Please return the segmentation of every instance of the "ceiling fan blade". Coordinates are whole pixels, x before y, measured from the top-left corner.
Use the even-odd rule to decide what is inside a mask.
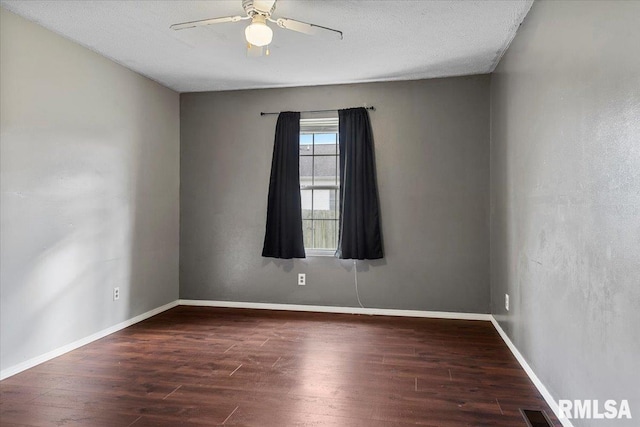
[[[249,43],[247,43],[247,57],[252,58],[260,57],[264,55],[265,53],[265,49],[266,47],[266,52],[268,52],[268,47],[264,46],[256,46]]]
[[[330,36],[330,37],[342,40],[344,35],[341,31],[313,24],[303,22],[287,18],[280,18],[275,21],[278,26],[282,28],[311,35],[315,35]]]
[[[193,21],[175,24],[171,25],[170,28],[174,30],[179,30],[214,24],[230,22],[237,22],[245,19],[249,19],[249,17],[235,16],[231,16],[229,17],[224,17],[207,19],[203,20]]]

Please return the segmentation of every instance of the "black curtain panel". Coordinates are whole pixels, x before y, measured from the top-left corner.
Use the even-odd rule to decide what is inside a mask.
[[[299,156],[300,112],[281,112],[278,117],[276,129],[269,188],[266,229],[262,256],[267,257],[287,259],[296,258],[305,258],[302,226],[300,185],[299,174]]]
[[[336,255],[343,259],[378,259],[383,258],[383,253],[379,201],[378,197],[373,139],[368,113],[365,108],[352,108],[339,111],[340,184],[340,206],[341,210],[339,246]]]

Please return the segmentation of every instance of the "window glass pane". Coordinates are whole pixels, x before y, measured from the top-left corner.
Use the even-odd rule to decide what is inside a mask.
[[[337,219],[335,207],[331,202],[335,190],[324,189],[322,190],[314,190],[313,199],[313,219]]]
[[[334,218],[338,219],[339,201],[338,190],[331,190],[330,195],[330,209],[335,212],[334,213]]]
[[[318,144],[316,140],[316,142],[314,148],[314,154],[317,155],[336,155],[337,153],[337,146],[335,143],[329,144]]]
[[[313,190],[301,190],[301,201],[302,215],[302,219],[312,219],[312,198]]]
[[[314,164],[314,185],[336,185],[336,178],[337,156],[313,156]]]
[[[317,145],[321,144],[324,145],[336,144],[336,134],[334,133],[316,133],[314,137],[315,143]]]
[[[302,156],[309,156],[313,155],[313,135],[309,134],[307,135],[300,135],[299,154]]]
[[[313,184],[313,157],[301,156],[299,160],[300,174],[300,184],[301,188],[308,186]]]
[[[313,154],[313,148],[312,144],[304,145],[301,144],[299,147],[299,155],[302,156],[312,156]]]
[[[314,220],[314,228],[315,248],[320,249],[337,249],[337,220]]]
[[[313,233],[312,220],[304,220],[302,221],[303,229],[303,233],[304,247],[307,248],[314,248],[313,243]]]

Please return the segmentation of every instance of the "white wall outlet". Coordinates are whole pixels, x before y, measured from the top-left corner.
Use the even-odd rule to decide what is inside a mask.
[[[508,312],[509,310],[509,294],[505,294],[505,308]]]
[[[298,285],[302,285],[300,286],[306,285],[306,274],[304,273],[299,273],[298,276]]]
[[[114,289],[113,287],[113,299],[114,301],[119,300],[120,296],[120,291],[119,287],[115,287]]]

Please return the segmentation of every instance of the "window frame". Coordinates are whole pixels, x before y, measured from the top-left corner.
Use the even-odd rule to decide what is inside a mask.
[[[299,158],[311,158],[311,184],[304,185],[300,183],[301,197],[304,191],[309,191],[311,199],[311,218],[303,218],[303,225],[305,221],[311,221],[312,242],[315,242],[315,233],[316,221],[333,221],[336,227],[335,248],[323,248],[305,247],[305,252],[307,256],[335,256],[339,242],[339,232],[340,210],[338,205],[335,205],[335,219],[330,218],[318,219],[314,217],[315,212],[314,207],[316,190],[326,190],[335,191],[335,196],[334,203],[338,204],[340,187],[340,181],[339,163],[340,159],[339,146],[338,120],[337,117],[324,117],[320,118],[300,118],[300,133],[299,146],[302,147],[301,139],[303,135],[311,135],[311,144],[312,150],[311,154],[303,154],[300,147]],[[335,180],[336,184],[315,184],[316,176],[316,164],[315,160],[319,157],[335,157],[336,162],[335,173]],[[335,134],[335,141],[336,149],[335,154],[316,154],[316,145],[315,138],[317,134]]]

